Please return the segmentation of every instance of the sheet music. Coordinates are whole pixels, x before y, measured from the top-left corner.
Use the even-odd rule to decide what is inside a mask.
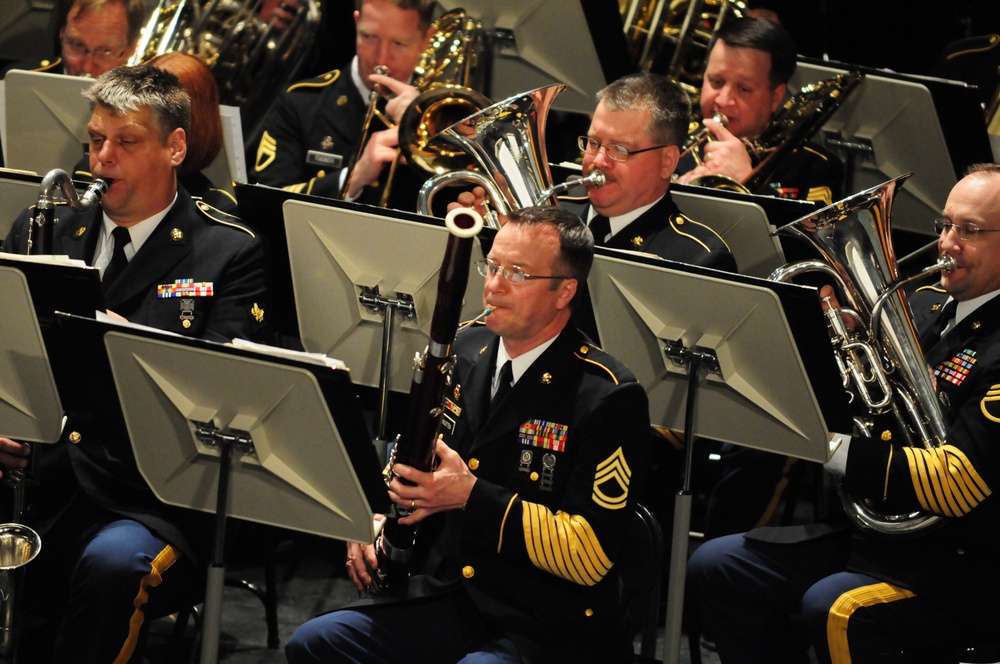
[[[276,357],[297,360],[341,370],[350,371],[344,362],[321,353],[313,353],[266,345],[242,339],[234,339],[230,345],[237,348],[246,349]]]
[[[226,151],[230,168],[230,174],[233,182],[243,183],[248,181],[243,144],[242,128],[239,107],[220,105],[220,113],[222,118],[224,141],[224,147]]]

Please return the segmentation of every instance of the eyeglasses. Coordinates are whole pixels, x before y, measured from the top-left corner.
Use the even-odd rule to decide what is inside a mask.
[[[528,275],[520,267],[505,267],[488,259],[476,262],[476,268],[480,275],[484,277],[490,277],[494,276],[499,272],[507,282],[513,285],[517,285],[522,283],[527,280],[556,279],[567,279],[573,277],[555,275],[543,276]]]
[[[955,230],[960,240],[967,241],[975,240],[980,233],[998,232],[1000,229],[990,229],[980,228],[977,224],[970,222],[966,222],[958,224],[946,218],[939,218],[934,221],[935,228],[939,234],[943,234],[949,230]]]
[[[579,149],[589,154],[594,154],[603,146],[607,157],[613,161],[620,162],[626,162],[629,156],[667,147],[670,145],[659,145],[636,150],[631,150],[620,145],[614,144],[604,145],[594,139],[582,135],[578,139],[578,145]]]
[[[128,48],[126,47],[117,52],[107,47],[99,47],[95,49],[90,49],[82,41],[65,38],[61,38],[63,56],[78,59],[86,58],[89,54],[93,56],[94,63],[100,66],[110,66],[115,65]]]

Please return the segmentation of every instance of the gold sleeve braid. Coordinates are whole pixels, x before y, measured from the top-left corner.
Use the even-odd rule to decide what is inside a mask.
[[[954,445],[944,445],[938,448],[929,449],[904,447],[913,485],[920,505],[927,511],[951,517],[961,516],[969,512],[991,494],[990,489],[965,454]]]
[[[541,505],[524,501],[522,520],[526,547],[529,558],[535,566],[559,577],[581,585],[592,586],[598,583],[610,570],[613,564],[604,552],[590,524],[581,516],[568,514],[561,511],[554,514],[547,508]]]

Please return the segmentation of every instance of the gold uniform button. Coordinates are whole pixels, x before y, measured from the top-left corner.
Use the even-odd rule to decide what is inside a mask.
[[[585,610],[585,615],[588,617],[592,617],[594,614],[594,610],[589,608]]]
[[[589,352],[589,347],[587,346],[581,346],[579,350],[580,354],[585,355]]]
[[[476,471],[479,467],[479,460],[475,458],[471,458],[468,464],[470,470]]]
[[[883,442],[887,442],[891,441],[893,436],[891,431],[890,430],[886,430],[882,432],[880,437]]]
[[[72,444],[79,444],[82,440],[82,436],[78,431],[74,431],[69,434],[68,439]]]
[[[531,481],[538,481],[540,475],[536,472],[531,472],[530,477]]]
[[[475,574],[474,567],[470,566],[464,566],[462,569],[462,574],[464,578],[471,579]]]

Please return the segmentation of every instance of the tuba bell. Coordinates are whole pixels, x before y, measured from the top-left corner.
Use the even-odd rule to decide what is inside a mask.
[[[320,24],[320,2],[316,0],[302,0],[296,16],[288,26],[278,30],[273,20],[266,25],[257,15],[261,0],[159,0],[144,28],[138,46],[128,64],[138,64],[169,51],[178,51],[198,57],[211,69],[218,85],[221,103],[240,107],[245,137],[255,136],[278,92],[293,80],[308,56]]]
[[[565,84],[553,84],[513,96],[495,104],[443,130],[433,138],[430,144],[468,154],[477,168],[443,172],[428,179],[420,190],[417,207],[419,213],[431,215],[433,198],[443,186],[462,181],[467,181],[484,188],[496,212],[488,215],[487,224],[496,229],[499,225],[495,213],[506,214],[513,209],[533,205],[556,204],[555,194],[572,186],[583,185],[600,186],[604,183],[604,174],[597,170],[584,178],[552,186],[552,177],[546,153],[545,138],[546,119],[554,99],[565,88]]]
[[[909,173],[856,194],[774,231],[789,233],[805,239],[820,253],[822,259],[791,264],[776,270],[769,279],[786,282],[806,272],[819,272],[831,278],[843,306],[826,312],[838,366],[855,412],[855,427],[861,434],[870,434],[875,416],[894,416],[908,446],[934,448],[943,444],[947,428],[901,285],[925,276],[954,268],[954,260],[948,256],[911,277],[900,278],[890,236],[892,200]],[[913,534],[938,523],[942,517],[927,513],[885,514],[841,491],[841,496],[848,515],[860,528],[886,535]],[[845,315],[856,323],[853,332],[842,322]]]

